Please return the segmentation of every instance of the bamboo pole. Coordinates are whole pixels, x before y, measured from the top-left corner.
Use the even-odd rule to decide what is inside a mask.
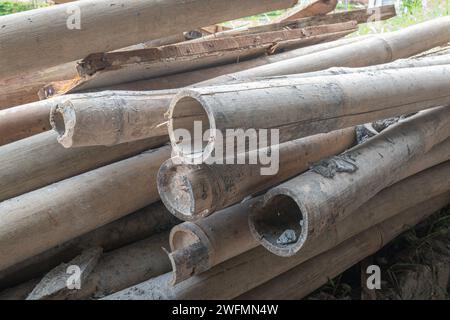
[[[284,14],[276,19],[275,22],[280,22],[293,20],[301,18],[327,14],[335,9],[337,4],[337,0],[310,0],[298,7],[295,7],[289,10]]]
[[[4,269],[48,249],[120,218],[158,200],[156,184],[156,174],[160,166],[170,155],[170,148],[166,146],[158,149],[150,150],[139,155],[56,183],[0,203],[0,266],[0,270]]]
[[[8,199],[82,173],[138,154],[148,149],[162,145],[167,141],[166,137],[148,139],[119,145],[112,147],[91,147],[72,149],[66,149],[56,142],[57,135],[53,132],[46,132],[0,147],[0,197],[0,201]]]
[[[431,148],[450,137],[450,107],[439,107],[416,115],[385,130],[365,143],[352,148],[340,156],[328,159],[316,165],[309,171],[268,191],[264,198],[261,210],[255,210],[249,220],[251,230],[260,243],[270,251],[281,256],[291,256],[296,254],[305,246],[310,244],[330,226],[350,215],[357,208],[384,188],[421,170],[421,163],[415,165],[413,160],[422,158]]]
[[[168,273],[117,293],[105,299],[175,299],[179,300],[202,299],[230,299],[235,298],[318,255],[333,248],[340,243],[377,224],[409,208],[413,208],[418,204],[450,190],[448,175],[450,168],[450,163],[447,162],[410,177],[382,191],[361,207],[352,215],[332,226],[329,232],[322,234],[317,238],[315,246],[306,247],[304,253],[290,257],[281,257],[274,255],[261,247],[255,248],[232,259],[228,260],[206,272],[192,277],[174,286],[170,285],[172,274]],[[232,242],[222,244],[233,246]],[[442,151],[447,151],[442,147]]]
[[[83,0],[77,2],[42,8],[1,17],[0,48],[0,73],[5,77],[11,75],[40,69],[83,58],[91,53],[114,50],[152,39],[160,38],[204,26],[258,13],[289,7],[294,4],[295,0],[232,0],[228,1],[212,0],[179,1],[175,0],[130,2],[125,0]]]
[[[238,300],[269,300],[302,299],[332,279],[366,257],[375,253],[398,235],[417,224],[450,202],[450,194],[448,192],[421,203],[414,207],[410,208],[387,220],[338,245],[334,248],[319,255],[303,263],[289,271],[250,291],[238,297]]]
[[[173,273],[172,283],[178,283],[196,274],[200,274],[225,261],[256,247],[255,239],[249,239],[250,230],[247,222],[250,211],[262,197],[249,202],[244,202],[224,210],[204,219],[194,222],[186,222],[173,228],[171,234],[171,247],[172,251],[169,256],[171,260]],[[354,210],[360,216],[354,219],[350,218],[346,220],[356,223],[365,219],[374,224],[379,223],[382,219],[389,218],[391,213],[396,211],[397,200],[400,205],[399,210],[403,209],[402,205],[408,204],[409,190],[414,194],[421,194],[414,199],[420,202],[442,193],[448,185],[438,183],[438,188],[424,192],[422,190],[424,184],[433,183],[434,175],[439,175],[445,179],[445,174],[434,169],[433,173],[425,173],[413,176],[405,181],[401,181],[383,193],[389,192],[390,196],[385,195],[381,204],[378,200],[369,201],[363,205],[365,210]],[[424,170],[450,159],[450,138],[436,146],[418,160],[413,161],[407,171]],[[344,221],[342,225],[338,225],[334,228],[327,230],[327,234],[334,234],[328,241],[342,241],[345,237],[339,239],[339,234],[345,233],[347,227]],[[383,209],[379,207],[386,207],[383,215],[373,214],[373,208]],[[227,235],[236,235],[236,239]]]
[[[385,71],[378,73],[356,73],[324,77],[276,79],[226,85],[183,89],[172,100],[168,114],[168,130],[174,153],[188,161],[196,161],[201,158],[205,161],[209,159],[216,144],[226,146],[226,141],[235,135],[235,130],[260,129],[279,129],[280,142],[369,122],[375,120],[409,113],[450,103],[450,95],[447,90],[450,85],[450,65],[418,68],[405,68]],[[193,131],[199,123],[201,136]]]
[[[310,164],[332,155],[339,154],[354,145],[356,135],[354,127],[325,134],[322,134],[292,141],[251,152],[242,156],[252,160],[252,164],[236,164],[234,160],[232,165],[216,164],[207,164],[203,163],[198,165],[180,163],[177,159],[170,159],[163,164],[158,173],[158,188],[161,199],[171,213],[182,220],[189,221],[201,219],[242,200],[247,196],[263,191],[288,179],[308,169]],[[258,155],[262,154],[266,155],[271,154],[271,163],[263,163]]]
[[[48,250],[38,255],[34,256],[0,272],[0,289],[9,288],[40,276],[51,269],[55,267],[63,261],[69,261],[78,255],[84,250],[91,247],[101,247],[105,253],[144,239],[161,232],[166,231],[179,222],[179,220],[169,213],[161,202],[157,202],[126,216],[80,236]]]

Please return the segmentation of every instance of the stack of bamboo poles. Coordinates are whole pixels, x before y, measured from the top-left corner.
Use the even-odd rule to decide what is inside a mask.
[[[0,285],[0,299],[166,299],[300,298],[376,250],[410,226],[450,202],[450,55],[426,55],[420,58],[410,57],[450,42],[450,18],[441,18],[395,32],[372,36],[340,39],[376,14],[383,20],[395,15],[394,6],[333,13],[337,1],[316,0],[294,8],[273,23],[237,29],[214,28],[212,24],[244,16],[292,6],[296,1],[150,1],[138,5],[131,1],[85,0],[76,2],[86,18],[82,34],[66,28],[67,3],[0,18],[0,56],[1,89],[0,112]],[[279,154],[279,169],[275,175],[261,175],[262,164],[191,163],[199,155],[211,159],[214,149],[197,141],[179,141],[177,129],[192,130],[197,119],[209,125],[210,131],[232,129],[279,129],[280,144],[246,151],[247,158],[258,153]],[[367,122],[419,112],[385,129],[376,130]],[[356,146],[355,126],[364,125],[376,136]],[[78,290],[66,285],[74,265],[80,272]],[[191,40],[191,30],[204,36]],[[26,32],[32,27],[43,34]],[[192,154],[191,145],[200,145]],[[217,135],[208,139],[219,143]]]

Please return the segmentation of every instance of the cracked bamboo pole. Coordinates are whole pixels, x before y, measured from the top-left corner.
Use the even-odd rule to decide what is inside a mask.
[[[450,199],[450,193],[448,192],[439,196],[432,198],[402,212],[386,221],[383,222],[340,244],[334,248],[321,254],[260,286],[236,298],[239,300],[265,300],[302,299],[315,290],[343,272],[353,265],[365,258],[375,253],[398,235],[417,224],[449,203]]]
[[[172,251],[169,255],[172,263],[172,283],[178,283],[185,280],[194,275],[202,273],[223,262],[247,251],[257,246],[256,239],[250,237],[251,232],[247,221],[251,210],[262,197],[258,198],[248,202],[244,202],[216,213],[216,214],[195,222],[186,222],[174,227],[171,232],[171,247]],[[408,202],[411,195],[415,195],[414,200],[416,204],[450,189],[450,184],[441,181],[446,179],[445,170],[440,171],[441,166],[436,169],[427,169],[450,159],[450,137],[446,141],[436,146],[420,159],[412,161],[412,165],[407,168],[407,172],[416,172],[422,170],[427,170],[398,183],[380,193],[383,200],[370,200],[362,206],[362,210],[354,210],[358,217],[353,220],[350,216],[346,221],[356,224],[361,222],[375,224],[390,217],[398,211],[412,204]],[[327,231],[330,243],[342,241],[348,238],[346,232],[351,231],[350,226],[344,221]],[[429,184],[436,186],[423,192],[423,185]],[[237,236],[229,237],[230,233]],[[434,178],[438,185],[434,185]]]
[[[168,129],[173,151],[187,162],[209,159],[216,145],[227,146],[226,141],[236,134],[236,129],[242,130],[279,129],[280,142],[291,140],[323,132],[327,132],[393,116],[401,115],[450,103],[450,65],[415,68],[403,68],[374,73],[356,73],[322,77],[277,79],[263,79],[259,81],[216,86],[183,89],[172,100],[168,114]]]
[[[264,247],[273,253],[284,257],[294,255],[314,241],[329,227],[348,216],[361,205],[380,191],[402,179],[424,169],[413,161],[422,157],[436,145],[450,137],[450,107],[438,107],[418,114],[390,127],[368,141],[349,150],[338,156],[319,163],[307,172],[275,187],[267,192],[260,210],[255,210],[249,219],[251,231]]]
[[[147,151],[139,155],[79,175],[5,201],[0,202],[0,271],[51,248],[122,217],[159,200],[156,184],[157,171],[162,163],[170,157],[170,148],[166,146],[160,148]]]
[[[170,285],[172,273],[168,273],[117,293],[105,299],[175,299],[179,300],[202,299],[233,299],[320,254],[335,247],[340,243],[387,219],[392,217],[409,208],[414,208],[418,204],[450,190],[448,175],[450,168],[450,164],[447,162],[404,180],[382,191],[365,204],[352,215],[333,226],[327,234],[323,234],[318,238],[314,247],[305,248],[303,254],[286,258],[274,255],[262,247],[258,247],[224,262],[208,271],[190,278],[174,286]],[[230,242],[222,245],[234,245]],[[431,183],[423,184],[424,180]]]
[[[325,134],[321,134],[283,143],[254,151],[244,155],[250,159],[254,159],[251,164],[235,164],[231,165],[215,164],[202,164],[198,165],[179,163],[176,158],[167,160],[161,167],[158,174],[158,188],[161,199],[172,214],[182,220],[189,221],[201,219],[242,200],[247,196],[263,191],[308,169],[310,164],[326,157],[340,153],[353,146],[356,138],[354,127]]]
[[[161,1],[151,0],[147,1],[107,0],[83,0],[73,4],[65,4],[32,10],[0,17],[0,57],[0,73],[5,77],[11,75],[40,69],[80,59],[94,52],[110,51],[153,39],[161,38],[208,25],[250,15],[293,6],[296,1],[292,0],[196,0],[190,1],[168,0]]]
[[[279,17],[274,21],[281,22],[293,20],[302,18],[307,17],[322,15],[324,15],[334,10],[337,4],[337,0],[310,0],[298,7],[295,7],[289,10],[284,14]]]
[[[49,131],[5,145],[0,147],[0,198],[0,202],[73,176],[138,154],[148,149],[162,145],[167,141],[167,137],[152,138],[110,147],[89,147],[73,149],[66,149],[56,142],[57,134]]]

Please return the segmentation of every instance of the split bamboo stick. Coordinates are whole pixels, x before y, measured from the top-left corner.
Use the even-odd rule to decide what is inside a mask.
[[[151,150],[134,157],[102,167],[11,199],[0,202],[0,271],[30,257],[122,217],[159,200],[156,184],[156,175],[160,165],[170,157],[170,148],[166,146],[158,149]]]
[[[334,10],[337,4],[337,0],[310,0],[298,7],[295,7],[289,10],[284,14],[277,18],[275,21],[280,22],[298,19],[308,17],[320,15],[324,15]]]
[[[80,236],[48,250],[38,255],[34,256],[0,272],[0,289],[9,288],[40,276],[51,269],[55,267],[63,261],[69,261],[78,255],[84,250],[93,247],[101,247],[105,253],[144,239],[161,232],[169,230],[173,226],[180,222],[179,220],[169,213],[161,202],[157,202],[126,216]]]
[[[82,0],[74,4],[70,3],[27,11],[1,17],[0,50],[0,72],[4,77],[40,69],[80,59],[94,52],[110,51],[145,41],[172,35],[199,27],[272,10],[290,7],[295,4],[295,0],[232,0],[228,1],[212,0],[179,1],[175,0],[132,2],[124,0]],[[175,18],[178,23],[173,23]]]
[[[167,141],[166,137],[148,139],[119,145],[112,147],[91,147],[72,149],[66,149],[56,142],[57,135],[53,132],[49,131],[24,139],[0,147],[0,197],[0,202],[5,200],[45,186],[50,184],[82,173],[138,154],[148,149],[162,145]]]
[[[357,146],[340,155],[317,164],[309,171],[268,191],[265,196],[261,210],[255,210],[249,220],[251,230],[263,246],[273,253],[282,256],[292,256],[311,243],[328,228],[349,215],[360,206],[384,188],[421,170],[422,163],[414,163],[414,159],[421,159],[434,146],[450,137],[450,107],[438,107],[418,114],[385,130],[365,143]]]
[[[418,68],[405,68],[373,73],[344,74],[324,77],[276,79],[226,85],[183,89],[173,98],[169,111],[168,130],[174,153],[187,161],[195,161],[201,157],[204,161],[209,158],[216,144],[226,146],[226,141],[235,135],[235,130],[258,129],[278,129],[281,142],[315,134],[339,129],[376,120],[409,113],[450,103],[450,95],[448,91],[450,84],[450,65]],[[196,124],[200,124],[200,135],[193,131]],[[217,140],[219,131],[222,140]]]
[[[302,254],[289,257],[281,257],[274,255],[261,247],[256,248],[224,262],[208,271],[190,278],[172,287],[171,283],[172,273],[168,273],[117,293],[105,299],[176,299],[180,300],[199,299],[230,299],[235,298],[318,255],[333,248],[340,243],[377,224],[409,208],[413,208],[418,204],[450,190],[448,175],[450,168],[450,162],[442,164],[408,178],[382,191],[357,210],[354,214],[337,223],[326,233],[320,235],[314,247],[306,247]],[[232,242],[220,244],[227,246],[233,246]],[[443,152],[448,151],[442,148]]]
[[[287,142],[248,153],[242,155],[254,160],[254,164],[237,164],[233,161],[233,165],[215,164],[203,164],[196,165],[180,163],[177,159],[170,159],[163,164],[158,173],[158,188],[161,199],[171,213],[182,220],[189,221],[201,219],[242,200],[247,196],[263,191],[288,179],[308,169],[310,164],[332,155],[338,154],[353,146],[356,138],[354,127],[346,129]],[[267,155],[271,154],[271,163],[262,163],[259,154]]]
[[[334,248],[319,255],[303,263],[289,271],[250,291],[238,297],[237,300],[265,300],[302,299],[335,277],[366,257],[375,253],[397,236],[411,227],[417,224],[450,202],[450,194],[448,192],[421,203],[414,207],[410,208],[387,220],[338,245]]]

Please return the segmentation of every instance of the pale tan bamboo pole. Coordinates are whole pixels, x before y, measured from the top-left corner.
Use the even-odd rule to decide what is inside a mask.
[[[242,300],[267,300],[302,299],[324,284],[364,258],[373,254],[379,250],[398,235],[415,225],[450,202],[450,193],[447,192],[410,208],[387,220],[338,245],[334,248],[319,255],[303,263],[289,271],[250,291],[235,299]]]
[[[298,19],[301,18],[327,14],[335,9],[337,4],[337,0],[309,0],[305,3],[301,3],[303,4],[286,11],[286,13],[275,19],[276,22],[280,22]]]
[[[261,210],[255,210],[249,219],[251,231],[264,247],[273,253],[282,256],[292,256],[311,243],[329,227],[351,214],[357,208],[384,188],[425,168],[410,162],[420,160],[430,149],[450,136],[450,107],[438,107],[418,114],[385,130],[365,143],[357,146],[338,156],[318,164],[309,171],[273,188],[266,193]]]
[[[0,147],[0,201],[8,199],[76,175],[138,154],[153,147],[161,146],[167,141],[167,137],[152,138],[119,145],[112,147],[91,147],[72,149],[66,149],[56,142],[57,133],[49,131],[5,145]]]
[[[354,127],[295,140],[250,152],[244,156],[255,160],[250,164],[238,164],[233,160],[232,165],[215,164],[207,164],[203,163],[198,165],[181,163],[176,158],[167,160],[161,167],[158,174],[158,188],[161,199],[171,213],[182,220],[189,221],[201,219],[242,200],[247,196],[258,193],[282,182],[308,169],[311,164],[329,156],[341,153],[354,145],[356,137]],[[259,154],[267,155],[271,153],[271,163],[262,163]]]
[[[0,289],[8,288],[19,284],[40,276],[51,269],[55,267],[63,261],[69,261],[79,254],[85,249],[92,247],[101,247],[106,252],[117,249],[137,241],[142,240],[155,234],[168,230],[180,221],[170,214],[161,202],[157,202],[126,216],[80,236],[48,250],[38,255],[34,256],[0,272]]]
[[[235,129],[279,129],[280,142],[347,127],[393,116],[405,114],[450,103],[450,94],[448,90],[450,83],[450,65],[416,68],[403,68],[374,73],[345,74],[333,76],[292,79],[273,79],[217,86],[183,89],[172,100],[168,114],[169,119],[168,126],[169,135],[174,152],[188,161],[202,157],[204,161],[210,157],[216,143],[226,146],[226,140],[235,134]],[[192,142],[199,141],[203,137],[195,137],[194,127],[199,123],[201,134],[208,133],[203,144]]]
[[[215,83],[225,83],[227,79],[240,80],[247,80],[256,77],[263,77],[277,75],[303,73],[326,69],[332,67],[342,66],[349,67],[360,67],[390,62],[397,59],[409,57],[419,53],[448,43],[450,39],[450,16],[435,19],[408,27],[401,30],[372,36],[361,41],[355,43],[334,48],[313,54],[308,55],[255,68],[221,76],[216,79],[209,81],[215,81]]]
[[[170,148],[166,146],[158,149],[150,150],[131,158],[105,166],[8,200],[0,202],[0,266],[0,270],[4,269],[50,248],[118,219],[143,207],[159,200],[156,184],[156,174],[161,164],[170,157]]]
[[[171,260],[173,275],[172,282],[177,283],[185,280],[195,274],[199,274],[220,263],[256,247],[255,239],[249,240],[250,230],[247,221],[249,214],[257,199],[250,202],[245,202],[221,211],[214,215],[195,222],[186,222],[173,228],[171,234],[171,247],[172,251],[169,256]],[[414,201],[422,201],[439,194],[446,190],[450,185],[438,183],[438,188],[422,191],[424,184],[433,184],[433,179],[439,174],[438,182],[441,177],[448,180],[443,172],[431,169],[421,174],[416,175],[381,192],[384,202],[375,199],[363,205],[364,210],[354,210],[359,216],[354,219],[350,218],[346,221],[352,221],[353,225],[361,221],[366,220],[375,224],[386,218],[389,218],[391,213],[402,209],[405,204],[409,205],[408,198],[412,194],[418,194]],[[450,138],[436,146],[425,155],[418,160],[413,161],[413,168],[409,167],[405,170],[425,170],[450,159]],[[333,229],[326,230],[330,234],[329,241],[342,241],[346,236],[339,237],[339,235],[347,232],[349,227],[344,222]],[[381,209],[386,208],[382,215],[375,214],[373,208]],[[231,237],[232,241],[227,237],[231,234],[236,236]]]
[[[317,240],[314,247],[305,248],[305,251],[301,254],[290,257],[281,257],[274,255],[263,248],[258,247],[229,260],[202,274],[190,278],[174,286],[170,285],[172,274],[168,273],[117,293],[105,299],[176,299],[180,300],[199,299],[230,299],[235,298],[318,255],[333,248],[340,243],[377,224],[409,208],[413,208],[419,203],[425,201],[450,190],[448,175],[450,164],[447,162],[404,180],[381,192],[358,210],[355,214],[343,220],[326,234],[322,234]]]
[[[94,298],[99,298],[116,292],[154,277],[170,271],[170,262],[163,248],[168,248],[169,244],[169,232],[164,232],[152,236],[148,238],[117,249],[101,255],[97,263],[87,277],[81,281],[79,290],[69,290],[65,285],[57,286],[57,283],[61,281],[65,284],[69,275],[66,272],[67,266],[75,263],[69,262],[50,271],[35,288],[29,295],[27,299],[32,300],[74,300]],[[56,280],[60,277],[61,280]]]
[[[32,71],[83,58],[93,52],[110,51],[152,39],[160,38],[204,26],[258,13],[290,7],[297,1],[291,0],[232,0],[228,1],[216,0],[198,0],[190,1],[168,0],[160,1],[152,0],[148,1],[106,0],[83,0],[78,2],[47,7],[4,16],[0,18],[0,23],[3,27],[0,33],[0,55],[2,59],[0,63],[0,73],[5,77],[9,75]]]

